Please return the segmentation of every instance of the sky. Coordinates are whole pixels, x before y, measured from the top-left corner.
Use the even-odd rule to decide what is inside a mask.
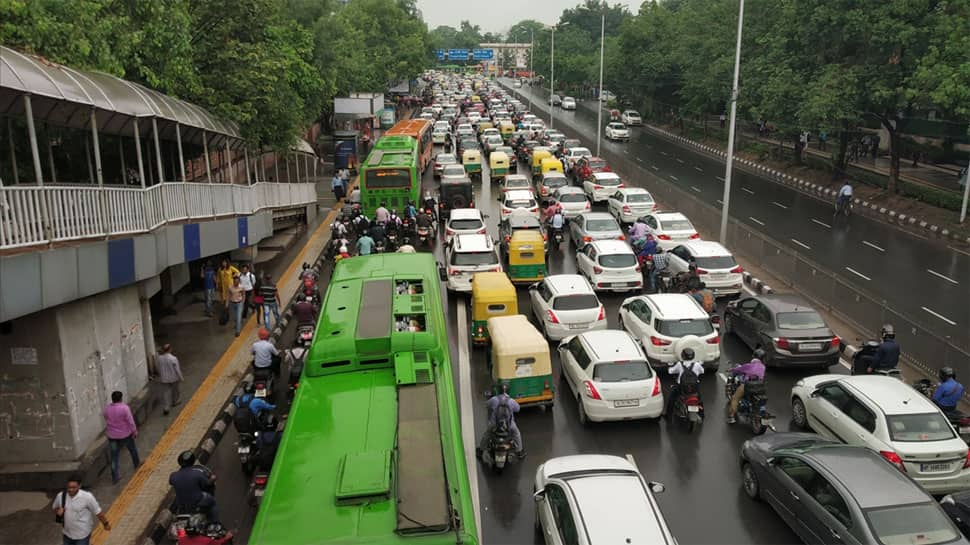
[[[557,22],[562,11],[583,3],[583,0],[488,0],[484,3],[467,0],[417,0],[417,4],[430,30],[442,24],[458,28],[463,19],[479,26],[483,32],[504,33],[515,23],[527,19],[534,19],[547,24],[551,24]],[[625,5],[633,14],[638,11],[641,0],[608,0],[611,5],[619,3]]]

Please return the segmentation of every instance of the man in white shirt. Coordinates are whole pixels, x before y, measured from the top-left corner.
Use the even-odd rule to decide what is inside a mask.
[[[847,199],[851,199],[853,195],[853,189],[849,181],[847,180],[840,190],[838,194],[836,203],[837,207],[841,206],[842,202]]]
[[[256,280],[255,275],[251,272],[248,263],[241,266],[240,281],[240,286],[243,288],[245,295],[243,310],[243,320],[247,317],[249,311],[252,304],[252,298]]]
[[[671,388],[666,403],[665,414],[672,415],[671,411],[677,398],[680,394],[682,387],[693,387],[699,397],[700,393],[696,386],[700,377],[704,372],[704,368],[702,362],[694,360],[695,354],[693,350],[689,348],[684,348],[681,353],[681,360],[668,367],[668,374],[673,375],[677,375],[677,381]],[[690,384],[685,383],[685,377],[689,377]]]
[[[64,490],[55,497],[52,508],[56,516],[63,517],[63,545],[89,545],[91,535],[96,525],[96,521],[100,520],[106,530],[110,531],[111,527],[95,497],[89,492],[81,490],[80,477],[72,476],[68,481]]]

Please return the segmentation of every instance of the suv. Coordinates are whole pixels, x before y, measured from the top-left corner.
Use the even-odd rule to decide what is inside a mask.
[[[717,370],[719,364],[720,350],[719,337],[708,315],[692,296],[685,294],[657,294],[635,296],[624,300],[619,309],[619,326],[634,335],[645,349],[648,358],[651,363],[659,366],[679,361],[683,348],[691,348],[695,353],[696,358],[704,363],[705,369]]]
[[[448,290],[467,292],[471,292],[471,279],[476,272],[502,272],[502,268],[491,239],[487,235],[479,234],[460,234],[455,236],[450,244],[446,245],[446,256],[447,266],[440,269],[441,281],[446,281]]]
[[[659,377],[654,371],[637,342],[628,332],[615,330],[605,330],[582,333],[563,340],[558,347],[563,377],[577,401],[580,424],[586,425],[591,421],[604,421],[627,420],[659,417],[663,410],[663,398]]]
[[[485,217],[480,210],[473,208],[462,208],[453,210],[446,224],[446,228],[444,234],[446,244],[450,243],[453,238],[457,235],[466,234],[487,234],[484,219]]]
[[[668,252],[668,269],[671,275],[687,271],[691,263],[696,264],[698,276],[716,296],[739,295],[742,290],[742,267],[738,265],[733,256],[727,249],[718,242],[698,240],[692,240],[677,246]]]
[[[538,203],[532,191],[528,190],[510,190],[499,195],[501,219],[505,219],[514,214],[521,214],[530,215],[538,219],[540,215]]]
[[[471,180],[466,177],[457,178],[459,177],[449,178],[443,177],[440,184],[438,203],[439,208],[438,215],[441,222],[447,221],[450,215],[452,209],[470,208],[474,207],[473,196],[473,189]]]
[[[621,115],[621,120],[624,124],[632,126],[639,126],[643,124],[641,117],[637,111],[631,110],[625,110]]]
[[[610,196],[614,195],[618,189],[624,188],[625,185],[617,174],[613,172],[598,172],[593,174],[591,178],[585,179],[582,184],[584,191],[592,202],[596,203],[608,200]]]
[[[600,302],[592,288],[584,277],[576,274],[549,275],[543,280],[529,287],[529,294],[532,312],[535,321],[549,340],[560,340],[568,336],[586,331],[606,329],[607,323],[604,306]]]
[[[622,241],[614,240],[602,240],[591,242],[580,248],[576,253],[578,271],[587,278],[596,290],[613,291],[639,291],[643,283],[642,271],[636,256],[628,244]]]
[[[875,375],[860,375],[852,376],[825,374],[800,379],[791,390],[793,425],[813,429],[822,436],[853,445],[864,446],[879,454],[919,484],[930,494],[940,495],[970,488],[970,455],[967,444],[961,439],[939,407],[908,385],[894,378]]]

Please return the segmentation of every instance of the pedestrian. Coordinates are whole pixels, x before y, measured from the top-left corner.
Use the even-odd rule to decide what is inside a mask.
[[[917,150],[913,152],[913,157],[912,168],[917,168],[919,162],[921,158],[921,152]]]
[[[239,270],[234,267],[227,259],[223,259],[216,276],[217,286],[220,291],[220,301],[223,305],[227,305],[229,290],[229,288],[232,284],[232,278],[239,275]]]
[[[111,526],[96,499],[90,492],[81,489],[81,480],[79,475],[72,475],[68,479],[64,490],[57,494],[53,503],[52,508],[58,521],[63,524],[63,545],[90,545],[90,537],[96,525],[96,519],[100,521],[106,531],[111,531]]]
[[[249,311],[252,306],[252,294],[253,296],[256,280],[255,275],[251,272],[248,263],[241,266],[241,272],[239,276],[240,280],[240,284],[244,291],[244,301],[242,318],[245,319],[248,315]]]
[[[238,337],[241,331],[243,311],[245,304],[245,290],[241,287],[240,278],[238,275],[233,277],[233,282],[229,289],[229,294],[227,303],[227,307],[234,323],[235,336]]]
[[[114,390],[111,395],[111,403],[105,406],[103,410],[103,417],[105,421],[106,429],[105,433],[109,442],[110,456],[110,465],[113,483],[117,483],[119,479],[119,454],[122,447],[126,448],[130,454],[133,466],[136,470],[141,465],[135,442],[138,432],[130,407],[123,400],[123,392]]]
[[[212,307],[215,299],[216,285],[216,272],[211,261],[207,260],[204,265],[201,272],[201,277],[203,281],[205,308],[205,315],[212,317]]]
[[[879,151],[879,144],[881,139],[878,133],[872,136],[871,143],[871,155],[873,159],[877,158]]]
[[[720,128],[725,128],[726,122],[726,116],[724,112],[722,112],[719,117]]]
[[[168,415],[172,407],[180,404],[180,400],[179,383],[184,380],[177,357],[172,354],[172,349],[171,344],[167,343],[162,346],[161,352],[157,358],[155,366],[158,380],[161,385],[161,392],[163,400],[163,415]]]
[[[827,132],[825,129],[819,131],[819,137],[818,150],[822,151],[826,150],[827,141],[828,137]]]
[[[345,193],[345,188],[344,181],[339,174],[340,173],[335,173],[332,182],[332,191],[334,195],[335,201],[337,201],[336,205],[339,206],[339,201],[344,197]]]
[[[279,323],[280,318],[278,302],[278,293],[277,286],[273,282],[271,277],[268,273],[264,277],[260,292],[263,298],[264,326],[268,329],[272,329],[273,326],[270,325],[270,313],[272,313],[275,319],[275,324]]]
[[[256,318],[257,325],[261,324],[263,317],[263,304],[264,302],[261,291],[262,281],[262,276],[256,274],[256,279],[254,285],[254,289],[252,299],[253,308]]]

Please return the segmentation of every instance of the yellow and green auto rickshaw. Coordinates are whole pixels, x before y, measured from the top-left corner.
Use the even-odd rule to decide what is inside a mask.
[[[508,384],[508,394],[522,406],[535,405],[550,408],[554,403],[554,392],[551,361],[548,342],[523,314],[488,318],[487,326],[491,340],[488,350],[487,356],[494,384]]]
[[[547,157],[542,160],[540,164],[540,168],[541,170],[540,175],[544,176],[546,174],[550,172],[556,172],[563,173],[563,167],[562,162],[554,157]]]
[[[471,305],[472,312],[471,329],[471,336],[473,344],[483,344],[489,341],[487,320],[492,317],[518,314],[517,301],[517,295],[515,287],[503,272],[480,272],[473,275]]]
[[[481,179],[482,171],[482,164],[481,151],[473,149],[468,149],[463,152],[462,157],[462,163],[466,173],[472,178]]]
[[[552,155],[548,150],[542,149],[534,149],[531,156],[531,167],[533,178],[534,180],[541,176],[541,165],[543,160],[553,157]]]
[[[507,269],[509,277],[513,283],[532,283],[543,280],[547,272],[545,256],[543,235],[537,230],[516,230],[509,239],[507,255],[508,265]]]
[[[492,182],[503,179],[509,172],[510,157],[504,152],[494,151],[489,155],[490,171],[490,178]]]
[[[510,122],[502,122],[499,126],[500,133],[504,141],[507,145],[511,144],[515,130],[515,125]]]
[[[478,123],[478,132],[479,138],[484,133],[486,129],[490,129],[495,128],[494,124],[490,121],[484,119]]]

